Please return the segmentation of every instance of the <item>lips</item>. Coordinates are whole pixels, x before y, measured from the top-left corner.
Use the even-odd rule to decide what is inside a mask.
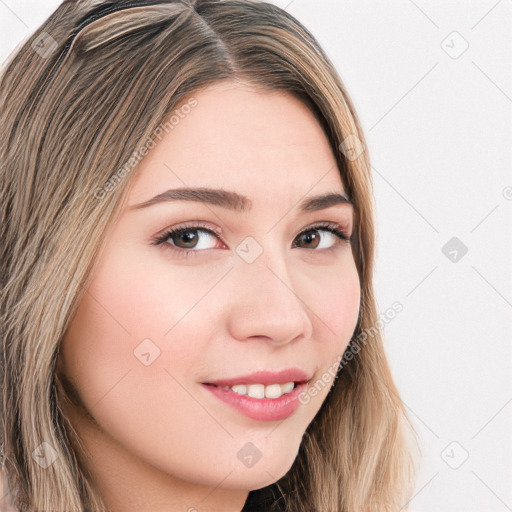
[[[231,378],[226,378],[204,383],[204,384],[213,385],[221,387],[225,386],[230,387],[236,385],[240,385],[261,384],[265,386],[276,384],[284,384],[290,382],[300,384],[308,382],[312,377],[312,373],[300,368],[289,368],[279,371],[259,371],[249,374]]]
[[[203,387],[208,393],[249,418],[260,421],[270,421],[283,420],[291,415],[300,407],[299,396],[306,388],[308,383],[312,378],[313,374],[299,368],[290,368],[280,371],[260,371],[236,377],[217,380],[206,383],[202,383]]]

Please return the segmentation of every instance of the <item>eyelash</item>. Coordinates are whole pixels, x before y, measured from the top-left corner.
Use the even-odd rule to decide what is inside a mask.
[[[166,250],[170,250],[174,253],[181,257],[195,256],[199,253],[204,251],[200,250],[178,248],[166,243],[172,236],[189,231],[201,231],[206,232],[215,236],[227,246],[220,233],[202,224],[195,224],[195,225],[173,228],[166,230],[163,234],[159,235],[152,240],[151,244],[156,246],[163,245]],[[297,238],[308,232],[318,230],[324,230],[336,235],[339,239],[339,243],[330,248],[324,250],[326,251],[335,249],[339,244],[352,242],[352,237],[338,224],[330,222],[324,222],[310,226],[299,233]]]

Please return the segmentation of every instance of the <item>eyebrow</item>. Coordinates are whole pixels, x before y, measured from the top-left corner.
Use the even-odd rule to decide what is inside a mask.
[[[161,193],[146,201],[141,203],[129,206],[128,210],[140,209],[164,202],[175,201],[194,201],[222,207],[233,211],[242,212],[250,211],[253,202],[245,196],[228,190],[200,187],[198,188],[186,188],[170,189]],[[299,205],[299,211],[304,212],[322,210],[340,204],[353,204],[352,200],[346,195],[332,192],[309,197],[303,200]]]

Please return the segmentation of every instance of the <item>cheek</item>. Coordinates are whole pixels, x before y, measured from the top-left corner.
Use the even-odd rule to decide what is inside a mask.
[[[184,372],[190,366],[201,350],[200,342],[173,335],[193,306],[208,289],[207,279],[194,278],[178,268],[171,274],[159,265],[145,266],[141,264],[141,258],[124,251],[110,251],[107,257],[100,261],[87,286],[87,290],[66,334],[61,351],[63,360],[70,374],[87,383],[84,390],[90,402],[94,403],[116,382],[128,372],[139,375],[144,383],[149,373],[144,369],[172,366],[169,355],[169,345],[172,340],[172,361],[179,360]],[[204,339],[195,332],[193,336]]]
[[[90,437],[99,443],[97,429],[106,433],[129,452],[167,472],[187,475],[190,480],[218,478],[205,469],[206,465],[190,467],[183,462],[200,458],[200,452],[195,457],[191,445],[208,454],[208,447],[199,441],[209,442],[204,433],[210,431],[217,432],[220,428],[191,396],[185,377],[200,356],[198,342],[200,334],[192,333],[193,339],[169,335],[165,340],[162,333],[171,328],[175,320],[164,315],[173,305],[164,301],[163,313],[150,307],[146,308],[140,305],[151,299],[147,287],[140,287],[138,295],[133,288],[142,283],[132,282],[130,287],[123,288],[122,280],[117,281],[114,273],[102,275],[98,272],[76,314],[63,341],[61,356],[66,374],[78,392],[85,407],[96,423]],[[226,435],[224,452],[234,458]],[[114,297],[109,290],[113,289],[118,292]]]
[[[337,370],[346,348],[356,328],[359,313],[361,291],[359,277],[355,264],[352,260],[344,265],[332,269],[329,273],[321,274],[321,277],[316,276],[316,288],[310,283],[306,286],[309,291],[308,305],[311,304],[312,316],[314,318],[316,334],[314,338],[318,363],[318,369],[315,379],[310,384],[301,398],[301,403],[305,406],[308,416],[308,421],[313,419],[327,396],[334,382]]]
[[[101,298],[101,302],[112,316],[132,335],[133,341],[150,337],[160,339],[170,336],[171,332],[207,294],[214,280],[221,276],[229,267],[214,270],[208,265],[177,265],[167,258],[164,249],[146,248],[142,250],[138,247],[136,251],[132,249],[109,255],[109,259],[99,266],[89,288],[92,294]]]
[[[352,258],[348,258],[338,266],[332,266],[324,272],[315,271],[311,278],[304,282],[304,296],[310,309],[311,316],[315,324],[316,331],[315,342],[321,343],[325,354],[339,354],[343,352],[356,326],[360,305],[360,284],[356,266]]]

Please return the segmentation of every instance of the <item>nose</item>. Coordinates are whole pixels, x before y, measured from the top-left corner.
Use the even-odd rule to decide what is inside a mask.
[[[276,346],[284,345],[301,338],[311,339],[313,328],[310,316],[309,305],[299,295],[290,278],[285,265],[271,265],[269,259],[262,257],[257,263],[236,265],[232,276],[235,280],[236,288],[233,292],[232,303],[228,317],[228,325],[231,336],[235,339],[245,341],[255,338],[262,338]]]

